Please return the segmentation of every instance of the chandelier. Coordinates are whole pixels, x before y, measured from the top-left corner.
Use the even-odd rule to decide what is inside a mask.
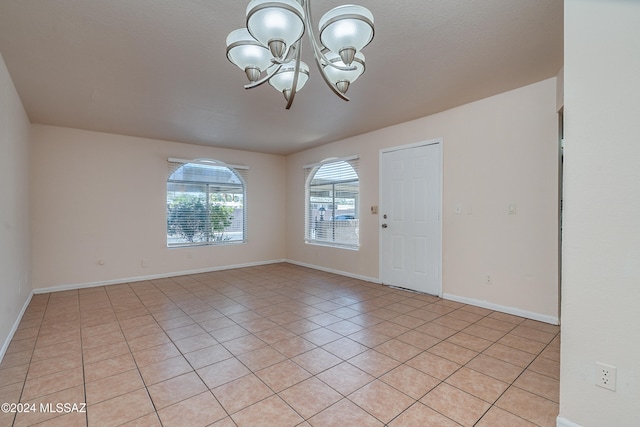
[[[309,38],[316,64],[324,80],[334,93],[345,101],[350,99],[345,95],[350,85],[365,71],[365,59],[361,51],[372,40],[374,33],[373,16],[369,10],[361,6],[353,5],[344,5],[336,7],[323,15],[319,22],[320,44],[316,41],[312,25],[310,0],[251,0],[246,9],[246,27],[231,32],[226,39],[228,60],[245,72],[250,82],[243,87],[250,89],[268,82],[273,87],[284,95],[287,102],[286,109],[291,108],[296,92],[303,88],[309,77],[309,66],[301,60],[301,41],[306,29]]]

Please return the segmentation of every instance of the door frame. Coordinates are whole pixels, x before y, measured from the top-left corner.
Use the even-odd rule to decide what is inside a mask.
[[[442,137],[396,146],[384,148],[379,150],[379,181],[378,185],[379,191],[379,202],[383,200],[382,196],[383,180],[382,168],[383,154],[396,151],[416,148],[424,146],[435,145],[439,145],[439,160],[440,176],[438,209],[439,226],[438,265],[438,297],[442,298],[443,294],[443,279],[442,275],[443,269],[443,192],[444,185],[443,156],[443,144],[444,142]],[[382,221],[379,216],[378,221],[379,245],[378,249],[379,255],[379,278],[381,283],[385,284],[382,279],[383,254],[382,253]],[[380,207],[377,214],[382,213]]]

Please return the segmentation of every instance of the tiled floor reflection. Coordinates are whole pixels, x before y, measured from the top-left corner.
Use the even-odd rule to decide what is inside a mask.
[[[479,426],[484,427],[555,426],[559,396],[559,327],[471,306],[374,284],[288,264],[275,264],[255,267],[39,295],[34,296],[0,366],[0,402],[36,403],[36,413],[0,413],[1,426],[241,426],[263,427],[312,426]],[[88,404],[86,413],[40,411],[39,404],[84,403]]]

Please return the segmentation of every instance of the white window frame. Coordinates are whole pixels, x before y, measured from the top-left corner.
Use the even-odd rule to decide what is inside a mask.
[[[190,160],[174,158],[168,158],[168,172],[166,184],[167,205],[166,203],[167,224],[166,229],[167,247],[172,248],[203,246],[241,244],[247,242],[247,187],[248,167],[240,165],[233,165],[211,159],[200,159]],[[206,212],[205,221],[211,221],[211,208],[220,204],[213,201],[210,197],[209,189],[213,186],[217,187],[222,186],[241,186],[241,207],[235,211],[240,212],[241,218],[233,218],[240,215],[231,215],[228,219],[232,224],[216,230],[212,229],[199,235],[197,239],[193,239],[176,237],[176,234],[171,234],[172,220],[170,208],[171,186],[177,184],[199,186],[204,186],[206,193],[205,200]],[[189,164],[193,165],[212,166],[217,168],[228,169],[241,184],[218,181],[210,181],[206,179],[198,180],[173,180],[174,173],[183,167]],[[223,203],[222,206],[232,207],[239,203],[234,200],[227,203]],[[240,238],[229,237],[229,233],[240,233]],[[182,194],[178,190],[175,194]],[[212,225],[207,224],[207,228]]]
[[[310,244],[355,250],[359,250],[360,186],[360,180],[358,168],[358,155],[346,157],[326,159],[320,162],[304,166],[305,176],[305,212],[304,226],[305,243]],[[324,183],[314,183],[316,175],[321,168],[328,166],[329,174],[333,173],[337,174],[341,173],[339,163],[347,163],[355,174],[355,180],[352,175],[331,177]],[[353,199],[346,197],[339,197],[336,186],[343,186],[342,190],[355,183],[357,184],[357,191]],[[326,187],[327,197],[313,197],[312,192],[313,187]],[[332,164],[337,166],[335,171],[330,170]]]

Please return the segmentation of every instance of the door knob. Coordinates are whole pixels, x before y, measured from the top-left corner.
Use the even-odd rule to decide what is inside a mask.
[[[382,228],[388,228],[388,226],[385,222],[385,224],[382,224]]]

